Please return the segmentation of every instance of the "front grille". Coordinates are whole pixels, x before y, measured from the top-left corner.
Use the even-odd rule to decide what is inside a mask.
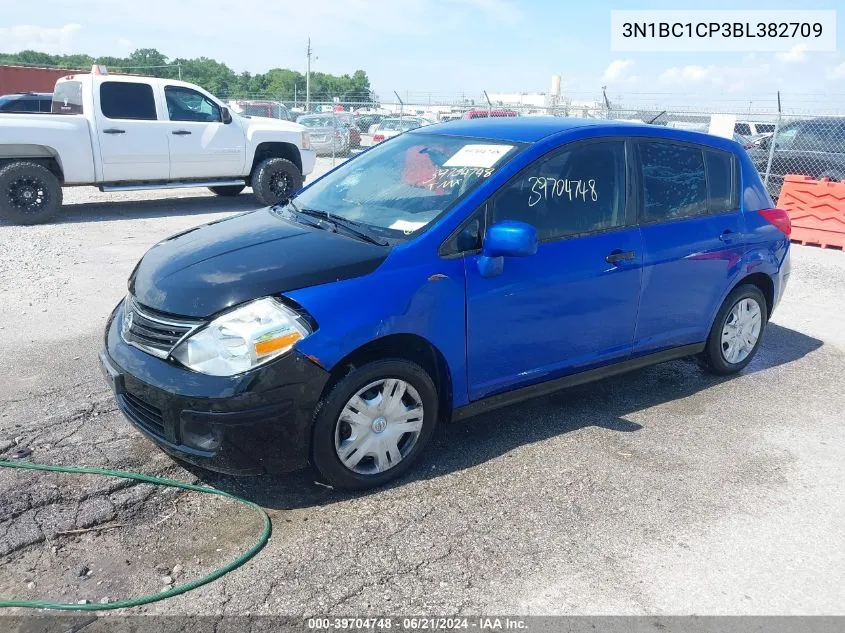
[[[203,323],[201,320],[178,317],[171,317],[138,304],[133,297],[128,296],[124,306],[124,315],[121,330],[124,340],[128,343],[160,358],[166,358],[175,346],[184,336]]]
[[[131,419],[146,430],[159,436],[165,437],[164,422],[161,410],[145,402],[127,391],[120,395],[124,410]]]

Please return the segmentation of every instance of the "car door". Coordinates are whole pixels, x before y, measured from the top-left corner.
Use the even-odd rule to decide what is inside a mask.
[[[490,276],[489,268],[480,264],[480,253],[465,255],[467,306],[467,356],[470,399],[474,400],[511,388],[531,384],[628,357],[631,352],[640,288],[642,246],[633,206],[629,203],[627,150],[625,140],[578,142],[541,158],[496,193],[486,204],[488,226],[503,220],[520,220],[536,227],[540,244],[535,256],[504,258],[500,273]]]
[[[118,81],[104,81],[95,88],[97,135],[103,173],[102,181],[106,182],[167,180],[169,176],[169,153],[167,139],[163,129],[164,123],[158,120],[153,87],[146,82]]]
[[[674,347],[705,342],[712,319],[724,295],[739,275],[744,247],[744,221],[738,197],[738,168],[734,154],[696,145],[657,140],[641,140],[636,144],[637,174],[639,179],[640,223],[644,247],[643,281],[633,354],[640,355]]]
[[[216,102],[196,90],[184,86],[164,85],[164,96],[169,121],[167,134],[170,151],[170,178],[174,180],[200,178],[235,177],[243,174],[245,170],[245,139],[243,130],[237,121],[231,120],[228,124],[223,122],[222,109]]]

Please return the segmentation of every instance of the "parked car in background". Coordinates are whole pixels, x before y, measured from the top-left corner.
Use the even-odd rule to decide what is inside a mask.
[[[772,159],[767,186],[772,196],[777,199],[785,175],[792,174],[808,176],[814,179],[827,178],[834,180],[845,180],[845,118],[836,117],[792,121],[782,125],[778,128],[776,136],[770,136],[762,139],[748,152],[755,166],[761,174],[765,174],[770,152]],[[770,151],[774,144],[774,152]]]
[[[94,185],[105,191],[206,186],[218,195],[236,195],[249,185],[261,204],[270,205],[289,198],[316,165],[305,128],[287,121],[244,117],[233,113],[216,98],[198,86],[175,80],[136,76],[109,75],[102,67],[95,66],[91,74],[68,75],[55,82],[51,114],[0,114],[0,216],[15,223],[32,224],[46,221],[59,211],[62,201],[62,186]]]
[[[377,144],[387,139],[398,135],[404,132],[428,125],[431,123],[417,117],[399,117],[395,118],[389,118],[382,120],[372,132],[372,145]]]
[[[775,123],[768,123],[748,121],[737,121],[734,126],[734,132],[740,134],[745,137],[755,137],[773,133],[775,128]]]
[[[697,356],[714,375],[737,374],[754,359],[790,275],[790,218],[773,205],[744,150],[727,138],[653,126],[549,117],[545,118],[452,122],[410,131],[343,164],[298,193],[289,203],[219,220],[158,243],[139,261],[128,283],[130,291],[108,318],[100,362],[119,409],[140,432],[167,452],[202,468],[244,474],[290,471],[312,463],[326,482],[340,489],[367,489],[398,478],[418,461],[440,425],[566,388],[681,357]],[[690,394],[683,381],[666,381],[677,385],[679,398]],[[459,442],[466,434],[444,434]]]
[[[746,149],[752,149],[755,145],[755,141],[748,137],[734,132],[732,136],[733,140],[741,145]]]
[[[475,109],[464,113],[463,118],[467,119],[471,119],[493,117],[518,117],[519,113],[513,110],[505,109],[492,109],[488,111],[487,109]]]
[[[349,153],[351,145],[350,127],[342,122],[340,118],[331,113],[321,113],[301,116],[297,118],[297,123],[303,126],[308,132],[312,149],[319,155],[328,155],[333,154],[343,156]],[[360,146],[360,134],[358,140]]]
[[[233,101],[235,111],[243,115],[270,118],[291,121],[295,121],[295,117],[285,105],[279,102],[267,101]]]
[[[0,96],[0,113],[50,113],[52,106],[52,93],[27,92],[4,95]]]
[[[387,117],[385,115],[377,114],[369,114],[365,115],[362,115],[355,118],[355,123],[361,133],[365,133],[369,132],[370,127],[379,123]]]

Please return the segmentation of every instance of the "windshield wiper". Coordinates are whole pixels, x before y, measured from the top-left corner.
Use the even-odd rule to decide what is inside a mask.
[[[376,245],[383,246],[388,246],[389,242],[373,235],[368,231],[361,228],[361,223],[337,216],[333,216],[326,212],[313,209],[300,209],[294,205],[294,209],[300,214],[316,218],[328,223],[334,227],[336,232],[341,228],[345,231],[361,239]]]
[[[278,213],[281,212],[285,212],[292,216],[295,220],[312,227],[326,230],[330,227],[326,227],[323,222],[315,220],[306,216],[295,204],[292,200],[289,200],[286,205],[273,207],[272,210]],[[335,226],[330,228],[336,232]],[[289,205],[290,209],[287,208]]]

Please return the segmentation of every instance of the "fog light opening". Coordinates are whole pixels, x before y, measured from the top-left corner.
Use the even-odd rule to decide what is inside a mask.
[[[221,434],[219,429],[199,420],[193,419],[182,419],[181,424],[181,440],[184,445],[201,451],[214,452],[220,447],[221,439]]]

